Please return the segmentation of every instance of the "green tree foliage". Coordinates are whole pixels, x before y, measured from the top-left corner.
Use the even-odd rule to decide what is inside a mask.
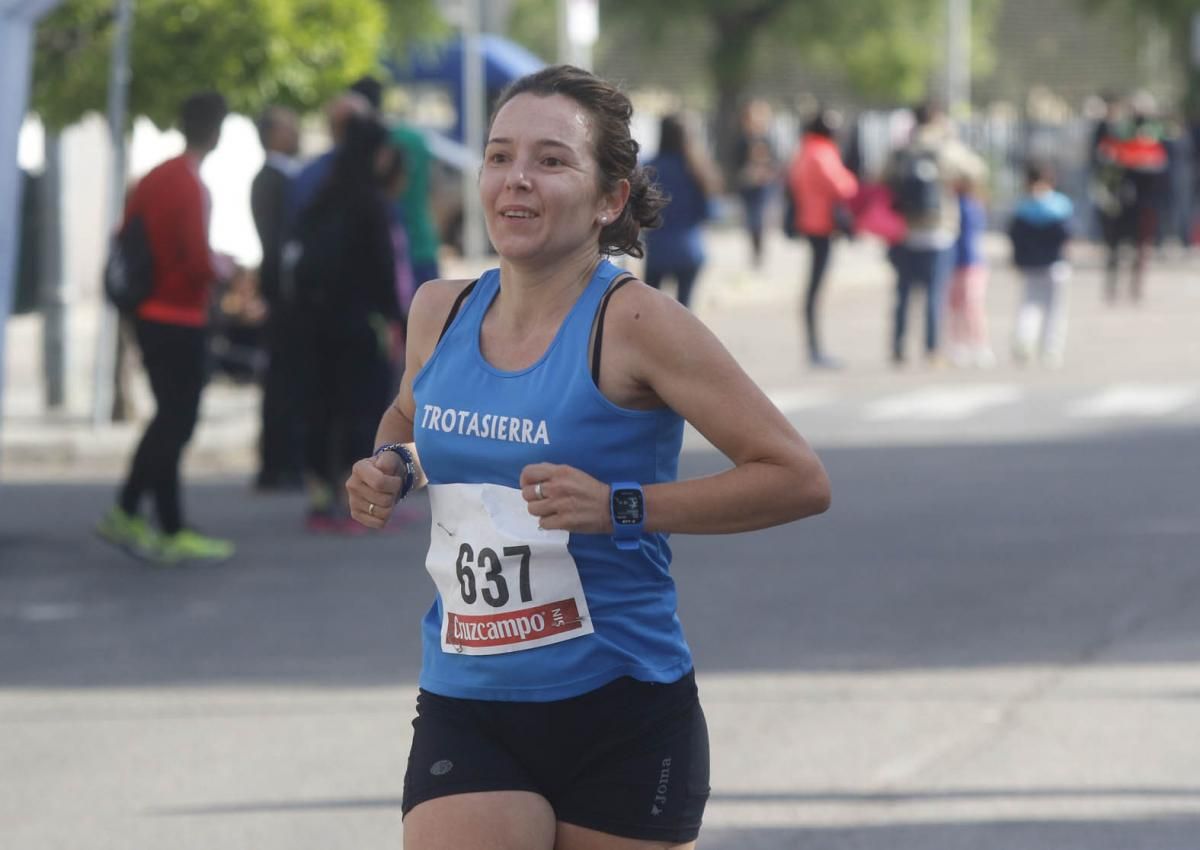
[[[375,0],[384,7],[386,14],[383,55],[391,59],[401,59],[413,44],[441,41],[451,33],[451,29],[440,11],[438,0]]]
[[[682,18],[704,21],[712,35],[708,64],[717,93],[741,92],[757,72],[785,52],[808,66],[838,71],[867,100],[912,101],[924,95],[932,74],[944,63],[945,0],[705,0],[674,0],[670,3],[646,3],[642,0],[606,0],[604,11],[637,21],[650,41],[667,37]],[[974,30],[972,58],[975,71],[987,71],[992,61],[987,39],[998,8],[998,0],[974,0],[972,21]]]
[[[191,92],[209,88],[223,92],[234,110],[252,114],[271,102],[309,110],[359,75],[374,70],[384,53],[398,51],[403,42],[430,32],[438,24],[432,0],[137,0],[131,45],[130,116],[144,115],[163,128],[174,121],[179,102]],[[114,26],[114,3],[109,0],[67,0],[40,24],[37,35],[32,106],[50,129],[62,129],[87,113],[105,110]]]
[[[720,159],[728,165],[738,105],[755,78],[788,61],[837,73],[865,100],[894,103],[915,101],[925,96],[946,58],[945,0],[673,0],[669,3],[647,3],[643,0],[605,0],[604,12],[634,22],[649,44],[669,37],[682,20],[702,22],[709,35],[706,61],[718,117],[717,145]],[[977,72],[988,70],[992,61],[987,38],[996,15],[999,0],[973,0],[972,65]]]
[[[512,5],[508,23],[508,31],[511,37],[536,55],[549,62],[556,61],[558,55],[556,7],[554,0],[515,0]]]
[[[1200,4],[1195,0],[1080,0],[1085,8],[1096,9],[1103,8],[1114,9],[1127,15],[1131,23],[1131,32],[1140,32],[1139,22],[1153,21],[1169,35],[1173,54],[1179,70],[1180,80],[1184,87],[1184,99],[1189,109],[1200,116],[1200,68],[1191,62],[1191,46],[1193,16],[1200,13]]]

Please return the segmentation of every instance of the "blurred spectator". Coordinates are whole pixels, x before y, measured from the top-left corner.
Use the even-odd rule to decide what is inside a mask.
[[[392,371],[391,396],[398,391],[404,368],[405,344],[407,329],[407,319],[416,288],[416,284],[412,269],[408,235],[397,201],[406,188],[407,177],[404,153],[397,145],[389,143],[383,149],[380,164],[380,181],[389,209],[389,226],[394,258],[394,282],[399,312],[399,319],[394,330],[390,358]]]
[[[1070,223],[1074,207],[1067,197],[1055,190],[1051,172],[1044,166],[1032,163],[1027,170],[1025,195],[1019,200],[1009,226],[1014,262],[1024,277],[1024,295],[1017,314],[1014,338],[1014,355],[1019,363],[1026,363],[1037,354],[1045,365],[1056,366],[1061,363],[1066,341],[1068,283],[1071,271],[1065,255],[1065,247],[1070,237]]]
[[[397,218],[405,228],[408,246],[408,262],[411,269],[415,286],[440,277],[439,258],[439,237],[430,204],[431,155],[422,132],[400,121],[392,127],[390,133],[391,143],[403,153],[404,180],[398,198],[393,197]],[[349,88],[367,99],[377,115],[381,115],[383,89],[381,83],[373,77],[363,76]]]
[[[719,192],[719,182],[713,166],[696,148],[680,116],[668,114],[661,119],[658,153],[646,164],[654,170],[657,181],[670,200],[662,215],[662,225],[645,233],[646,262],[645,282],[659,289],[664,278],[669,277],[675,281],[677,298],[685,306],[689,306],[693,286],[705,260],[702,225],[709,215],[710,199]]]
[[[838,368],[840,363],[827,355],[822,345],[818,327],[817,307],[821,288],[828,266],[835,232],[853,233],[848,204],[858,192],[858,179],[843,165],[835,136],[842,123],[841,114],[833,110],[821,110],[808,124],[799,149],[794,156],[789,168],[788,180],[798,231],[804,235],[810,246],[810,270],[805,298],[804,315],[809,363],[815,368]]]
[[[1095,224],[1104,243],[1110,245],[1115,243],[1120,209],[1118,195],[1121,171],[1102,154],[1102,147],[1115,132],[1121,119],[1122,107],[1120,99],[1109,91],[1101,95],[1104,113],[1093,128],[1089,152],[1089,199],[1095,215]]]
[[[440,247],[438,233],[430,203],[431,155],[423,134],[418,130],[403,123],[397,123],[390,130],[391,143],[404,153],[405,175],[404,188],[396,203],[407,233],[410,258],[415,285],[419,287],[423,282],[440,278],[439,257]]]
[[[1196,104],[1188,125],[1188,133],[1191,141],[1192,161],[1192,195],[1193,201],[1189,223],[1191,235],[1190,244],[1195,245],[1200,245],[1200,104]]]
[[[101,537],[136,555],[164,563],[225,560],[235,552],[231,542],[201,535],[185,523],[180,496],[179,477],[181,454],[194,431],[207,372],[209,303],[214,281],[232,276],[234,269],[231,259],[213,253],[208,244],[209,195],[199,176],[200,163],[217,146],[227,109],[225,98],[212,91],[190,96],[181,106],[180,125],[186,144],[184,153],[153,168],[132,191],[125,209],[125,222],[137,215],[144,221],[154,265],[154,280],[150,295],[136,310],[135,330],[157,409],[139,444],[115,506],[96,528]],[[140,503],[147,490],[153,495],[160,531],[154,532],[140,515]]]
[[[948,281],[953,270],[954,246],[959,234],[959,207],[955,188],[962,179],[983,172],[983,161],[957,139],[955,128],[937,105],[930,103],[914,110],[915,125],[909,143],[894,154],[888,165],[886,177],[896,208],[905,221],[905,234],[902,242],[890,248],[889,257],[897,272],[896,297],[892,339],[892,362],[899,366],[905,362],[904,346],[909,298],[913,288],[920,286],[926,289],[924,354],[931,363],[939,362],[941,320]]]
[[[1162,196],[1163,208],[1163,220],[1160,226],[1159,239],[1176,239],[1183,249],[1192,244],[1192,218],[1195,156],[1191,134],[1182,117],[1176,114],[1165,123],[1163,141],[1166,158],[1166,171]]]
[[[280,107],[269,107],[258,119],[257,125],[266,160],[251,185],[251,210],[262,248],[262,261],[259,274],[260,292],[267,305],[265,336],[267,363],[263,383],[259,460],[256,487],[261,490],[295,489],[301,486],[301,446],[294,332],[287,302],[282,293],[280,268],[285,229],[287,225],[290,183],[298,170],[299,133],[296,115],[290,110]]]
[[[960,230],[955,246],[955,267],[948,300],[948,331],[950,360],[955,365],[988,368],[996,362],[990,345],[986,311],[986,296],[989,274],[983,251],[982,241],[986,226],[983,178],[981,174],[962,177],[958,183]]]
[[[358,92],[346,91],[333,98],[325,108],[332,145],[330,149],[306,165],[295,175],[289,191],[289,224],[307,207],[324,183],[331,169],[339,147],[344,139],[347,124],[353,118],[371,116],[372,110],[370,102]]]
[[[214,370],[240,383],[261,380],[265,372],[267,355],[264,342],[268,309],[260,291],[257,277],[251,270],[238,268],[231,279],[217,286],[215,308],[212,312],[212,338],[210,346]]]
[[[362,528],[349,520],[343,485],[353,461],[373,451],[375,427],[389,400],[391,329],[399,320],[389,208],[381,183],[381,171],[386,166],[387,132],[375,118],[354,117],[345,122],[343,136],[323,185],[297,220],[285,270],[292,278],[303,362],[301,370],[305,384],[305,464],[309,496],[308,529],[315,531],[352,531]]]
[[[1145,268],[1151,243],[1157,232],[1158,211],[1162,194],[1167,164],[1167,153],[1162,141],[1163,127],[1152,118],[1153,103],[1144,96],[1134,102],[1130,121],[1109,128],[1098,147],[1098,158],[1114,175],[1117,217],[1112,232],[1108,234],[1108,254],[1105,295],[1110,304],[1117,301],[1121,253],[1124,243],[1132,243],[1134,248],[1131,282],[1131,294],[1134,301],[1140,301],[1144,292]]]
[[[381,119],[382,115],[383,87],[381,82],[373,76],[366,75],[361,77],[349,86],[348,90],[363,97],[369,105],[374,117]]]
[[[750,239],[752,263],[756,269],[762,264],[764,215],[771,188],[778,176],[779,163],[769,136],[771,116],[770,106],[763,100],[753,100],[746,104],[742,111],[739,136],[735,150],[735,161],[738,189],[744,207],[744,224]]]

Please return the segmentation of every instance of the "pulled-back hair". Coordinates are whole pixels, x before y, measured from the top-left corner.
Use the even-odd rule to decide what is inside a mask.
[[[592,119],[593,155],[598,165],[600,190],[604,193],[614,191],[621,180],[629,180],[630,194],[627,203],[615,220],[602,228],[599,237],[599,250],[606,255],[623,253],[640,258],[644,254],[639,238],[641,229],[658,227],[662,221],[660,213],[668,201],[645,169],[638,165],[639,146],[630,133],[631,104],[627,96],[612,84],[582,69],[569,65],[554,65],[516,80],[501,93],[493,112],[493,118],[508,101],[521,94],[530,94],[540,97],[562,95],[573,100],[586,110]]]

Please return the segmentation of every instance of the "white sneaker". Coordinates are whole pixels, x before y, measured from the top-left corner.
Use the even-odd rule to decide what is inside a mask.
[[[956,345],[951,347],[948,356],[949,362],[957,368],[966,368],[974,365],[974,359],[971,350],[967,347],[963,345]]]
[[[997,360],[996,356],[989,347],[984,346],[975,350],[973,356],[973,363],[975,367],[982,369],[990,369],[996,366]]]

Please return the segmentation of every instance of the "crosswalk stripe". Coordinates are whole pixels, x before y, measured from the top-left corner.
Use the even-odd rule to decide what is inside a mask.
[[[1068,415],[1078,418],[1124,417],[1161,417],[1172,413],[1196,401],[1200,394],[1196,387],[1161,385],[1119,384],[1068,407]]]
[[[954,421],[966,419],[988,408],[1013,403],[1021,398],[1023,391],[1018,385],[994,384],[990,385],[967,385],[931,387],[907,393],[887,397],[867,404],[862,417],[871,422],[906,420],[929,421]]]
[[[810,409],[828,404],[834,399],[830,392],[821,390],[786,389],[769,392],[768,397],[779,410],[786,414]]]

